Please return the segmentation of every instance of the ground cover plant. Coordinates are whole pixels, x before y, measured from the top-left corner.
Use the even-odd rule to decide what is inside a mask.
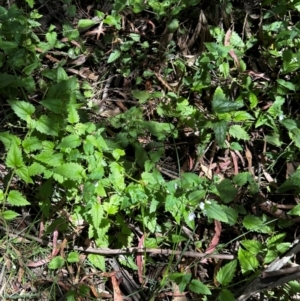
[[[3,300],[21,299],[26,300],[180,300],[291,300],[299,295],[298,238],[299,208],[299,150],[300,146],[299,113],[299,1],[174,0],[124,1],[25,0],[0,5],[0,81],[1,115],[0,146],[2,151],[0,175],[1,285],[0,293]]]

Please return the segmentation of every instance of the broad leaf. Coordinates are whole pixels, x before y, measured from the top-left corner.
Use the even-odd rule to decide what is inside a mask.
[[[229,179],[225,179],[216,186],[218,191],[220,195],[221,200],[225,203],[229,203],[234,200],[238,190],[234,186]]]
[[[101,255],[94,254],[90,254],[89,253],[88,258],[92,265],[93,265],[97,268],[104,272],[105,272],[105,257]]]
[[[71,135],[64,137],[61,142],[57,147],[59,149],[64,149],[69,148],[71,149],[76,148],[81,145],[81,140],[79,136],[77,135],[71,134]]]
[[[193,279],[190,284],[189,286],[189,290],[198,294],[209,295],[211,295],[211,292],[207,286],[200,281],[195,279]]]
[[[228,127],[228,123],[224,120],[216,122],[215,121],[212,125],[212,128],[215,134],[216,140],[219,146],[222,147],[224,146],[225,142],[226,134]]]
[[[229,101],[223,92],[223,90],[219,87],[218,87],[215,92],[213,97],[212,106],[214,111],[218,114],[235,111],[236,110],[244,106],[242,101]]]
[[[56,167],[53,169],[54,173],[58,174],[62,176],[67,179],[75,180],[79,180],[85,177],[85,173],[84,168],[80,165],[76,163],[65,163],[60,166]]]
[[[232,292],[226,289],[223,289],[219,295],[217,300],[220,301],[235,301],[236,299],[232,293]]]
[[[108,63],[111,63],[115,61],[120,57],[121,53],[119,50],[114,50],[110,55],[108,59]]]
[[[245,273],[249,271],[255,271],[259,265],[259,263],[255,256],[254,256],[249,252],[240,248],[239,247],[238,255],[238,259],[241,266],[242,272],[243,273]]]
[[[51,119],[47,116],[46,115],[42,115],[36,122],[36,129],[41,133],[53,136],[58,136],[59,130],[60,130],[59,125],[59,124],[54,121],[56,120]]]
[[[19,217],[19,214],[11,210],[6,210],[0,213],[0,217],[3,217],[3,219],[8,220],[12,220],[16,218],[18,215]]]
[[[235,274],[235,273],[237,266],[237,260],[234,260],[232,261],[220,268],[220,269],[217,274],[216,278],[219,283],[224,286],[226,286],[231,283],[232,280]]]
[[[229,131],[230,135],[237,139],[246,140],[250,140],[249,134],[239,125],[232,125],[229,129]]]
[[[35,111],[35,107],[31,104],[27,102],[23,101],[13,100],[8,100],[7,102],[9,103],[12,109],[19,118],[27,122],[32,115],[33,115]]]
[[[212,200],[207,200],[204,207],[205,209],[204,214],[205,214],[210,218],[215,219],[219,221],[227,223],[228,221],[228,219],[226,213],[222,210],[222,206],[217,203],[216,201]]]
[[[7,166],[8,167],[16,169],[21,167],[24,166],[22,155],[22,153],[20,149],[17,145],[16,143],[12,143],[9,150],[7,154],[6,160],[5,162]]]
[[[49,269],[53,269],[53,270],[62,268],[64,266],[65,262],[64,258],[61,257],[61,256],[57,256],[55,257],[50,261],[49,266],[48,264]]]
[[[11,190],[8,195],[7,200],[7,201],[10,205],[17,206],[21,206],[30,205],[30,203],[24,198],[20,192],[15,190]]]

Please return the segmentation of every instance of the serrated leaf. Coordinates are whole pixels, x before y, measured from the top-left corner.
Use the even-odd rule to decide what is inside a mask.
[[[76,106],[72,104],[71,104],[69,105],[68,106],[68,122],[72,124],[78,123],[80,120],[80,119]]]
[[[16,169],[21,167],[24,166],[22,155],[22,153],[20,149],[17,145],[16,143],[11,143],[10,148],[7,154],[6,160],[5,162],[7,166],[8,167]]]
[[[0,213],[0,217],[1,217],[6,220],[12,220],[18,216],[19,216],[19,214],[11,210],[6,210]]]
[[[44,106],[46,108],[53,112],[58,114],[62,112],[63,107],[63,103],[62,100],[58,99],[47,99],[40,101],[40,104]]]
[[[236,185],[241,186],[245,185],[247,183],[248,179],[248,178],[250,175],[250,173],[248,172],[241,172],[233,177],[233,181]]]
[[[267,238],[266,242],[268,247],[276,246],[284,240],[286,236],[286,233],[282,233],[275,235],[271,237]]]
[[[54,121],[56,120],[51,119],[47,116],[46,115],[42,115],[36,122],[36,130],[37,130],[42,133],[45,134],[52,136],[58,136],[59,130],[60,130],[59,125]]]
[[[21,142],[20,138],[16,136],[11,134],[8,132],[3,132],[1,133],[0,134],[0,140],[4,145],[6,150],[9,150],[12,143],[15,143],[18,147],[21,143]]]
[[[258,99],[256,95],[252,92],[250,92],[249,95],[250,109],[252,109],[256,107],[258,103]]]
[[[238,255],[238,259],[241,267],[242,273],[245,273],[249,271],[255,271],[259,265],[259,263],[255,256],[254,256],[249,252],[240,248],[239,247]]]
[[[271,232],[271,228],[269,226],[265,225],[261,218],[251,215],[247,215],[243,220],[243,226],[248,230],[264,233],[269,233]]]
[[[234,301],[236,300],[232,292],[226,289],[223,289],[219,295],[217,300],[220,301]]]
[[[300,188],[300,170],[298,170],[292,174],[278,189],[278,191],[279,193],[286,192],[286,191],[294,189],[299,190]],[[297,209],[296,209],[297,211],[299,210]]]
[[[7,100],[7,101],[10,105],[12,109],[19,118],[27,122],[29,117],[30,117],[34,114],[35,110],[35,107],[31,104],[27,102],[23,101],[13,100]]]
[[[229,129],[229,131],[230,135],[237,139],[247,140],[251,139],[250,138],[247,132],[239,125],[232,125]]]
[[[196,294],[211,295],[211,292],[207,286],[200,281],[195,279],[193,279],[190,284],[189,287],[189,289],[193,292],[198,293]]]
[[[91,211],[90,209],[90,214],[92,218],[93,224],[95,228],[99,227],[99,226],[104,215],[104,212],[102,204],[95,202],[92,206]]]
[[[85,177],[85,173],[84,169],[80,164],[74,163],[65,163],[60,166],[54,168],[53,171],[55,173],[60,175],[65,178],[73,180],[79,180]]]
[[[101,255],[91,254],[89,254],[88,257],[89,261],[96,267],[100,269],[101,271],[105,272],[105,257]]]
[[[216,187],[220,195],[221,200],[226,203],[233,201],[236,195],[238,190],[234,186],[229,179],[224,179],[223,181],[219,183]]]
[[[23,206],[30,205],[30,203],[24,198],[20,192],[15,190],[11,190],[8,195],[7,200],[7,201],[10,205],[17,206]]]
[[[227,224],[232,225],[232,226],[236,224],[238,216],[238,212],[234,209],[230,207],[223,205],[221,205],[222,209],[226,215],[228,220],[227,223]]]
[[[131,92],[134,98],[138,100],[142,104],[147,102],[147,101],[151,96],[151,94],[147,91],[132,90]]]
[[[53,153],[53,151],[45,150],[46,151],[42,151],[41,153],[34,156],[35,159],[50,166],[54,167],[62,165],[64,162],[63,154],[61,153]]]
[[[172,133],[175,129],[174,125],[170,123],[164,123],[153,121],[143,121],[142,124],[146,130],[148,130],[152,135],[156,136],[158,140],[162,140],[163,139],[168,135]]]
[[[255,256],[256,255],[261,251],[263,250],[263,245],[259,241],[253,240],[242,240],[241,243],[245,249]]]
[[[111,63],[115,61],[120,57],[121,53],[119,50],[114,50],[110,55],[108,59],[108,63]]]
[[[29,176],[33,176],[41,174],[45,171],[45,167],[42,165],[36,162],[33,163],[33,164],[28,167],[28,170]]]
[[[28,169],[26,166],[21,166],[21,167],[16,169],[15,171],[18,176],[24,181],[29,184],[33,184],[33,180],[30,177]]]
[[[169,275],[169,278],[170,280],[175,282],[179,287],[180,292],[183,292],[185,289],[187,285],[190,281],[191,277],[191,274],[179,273],[173,273]]]
[[[73,251],[69,253],[67,259],[68,262],[72,263],[79,262],[80,258],[79,259],[79,254],[77,252]]]
[[[204,205],[205,210],[205,214],[210,218],[215,219],[219,221],[227,223],[228,221],[227,215],[225,213],[222,209],[221,205],[219,205],[216,201],[212,200],[209,200],[205,202],[205,207]]]
[[[233,260],[224,266],[220,268],[217,274],[216,278],[219,283],[224,286],[226,286],[231,283],[232,280],[235,274],[235,273],[237,266],[237,260]]]
[[[223,113],[230,112],[234,111],[244,106],[242,101],[229,101],[225,95],[223,91],[220,87],[216,87],[218,88],[216,89],[213,97],[212,106],[214,111],[219,114]]]
[[[245,111],[238,111],[233,113],[233,120],[234,122],[249,121],[254,120],[253,116],[247,112]]]
[[[28,137],[23,140],[22,145],[24,149],[24,151],[28,153],[38,150],[42,148],[42,144],[40,140],[36,137]]]
[[[267,264],[274,261],[278,256],[278,252],[275,250],[268,250],[266,255],[264,257],[264,263]]]
[[[61,142],[57,147],[59,149],[71,148],[70,149],[76,148],[81,145],[81,140],[79,136],[74,134],[72,134],[63,138]]]
[[[223,146],[225,142],[226,134],[228,127],[228,123],[224,120],[220,120],[222,121],[215,122],[212,124],[212,128],[215,134],[215,137],[217,142],[220,147],[224,147]]]
[[[65,262],[64,258],[61,257],[61,256],[57,256],[53,258],[49,263],[49,266],[48,264],[49,269],[53,269],[53,270],[62,268],[64,266]]]
[[[55,48],[54,47],[57,41],[57,33],[54,31],[50,32],[49,31],[46,35],[46,38],[48,42],[48,44],[49,44],[51,48]]]

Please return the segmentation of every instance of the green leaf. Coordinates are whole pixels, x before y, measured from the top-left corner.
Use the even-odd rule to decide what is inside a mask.
[[[42,115],[36,122],[36,128],[39,132],[52,136],[58,136],[59,131],[60,129],[59,124],[54,121],[56,120],[51,119],[47,116],[46,115]]]
[[[53,270],[62,268],[64,266],[65,262],[65,261],[61,256],[57,256],[53,258],[49,263],[48,267]]]
[[[269,249],[271,247],[275,247],[279,244],[285,239],[286,235],[286,233],[281,233],[276,235],[275,235],[271,237],[267,238],[266,242]]]
[[[245,140],[249,140],[250,138],[247,132],[239,125],[232,125],[229,129],[229,131],[230,135],[234,137],[235,138]]]
[[[233,181],[236,185],[241,186],[245,185],[247,183],[248,179],[248,178],[250,175],[250,173],[248,172],[241,172],[233,177]]]
[[[237,260],[233,260],[219,269],[219,270],[216,277],[217,280],[221,285],[226,286],[231,283],[232,280],[235,274],[235,273],[237,266]]]
[[[209,295],[211,295],[211,292],[207,286],[200,281],[195,279],[193,279],[190,284],[189,286],[189,290],[198,294]]]
[[[10,205],[17,206],[23,206],[30,205],[30,203],[24,198],[20,192],[15,190],[11,190],[8,195],[7,200],[7,201]]]
[[[204,213],[210,218],[215,219],[219,221],[227,223],[228,221],[227,215],[225,213],[222,209],[222,206],[217,203],[216,201],[212,200],[207,200],[204,207],[205,209]]]
[[[282,79],[277,79],[277,83],[290,90],[295,92],[296,90],[295,85],[293,83],[286,81]]]
[[[72,124],[78,123],[80,120],[80,119],[76,106],[72,104],[71,104],[69,105],[68,106],[68,122]]]
[[[65,178],[73,180],[80,180],[85,177],[85,173],[84,168],[80,165],[76,163],[65,163],[60,166],[58,166],[53,169],[54,173],[58,174],[64,177]]]
[[[147,91],[132,90],[131,93],[134,98],[138,100],[142,104],[146,103],[147,101],[151,96],[151,94]]]
[[[105,272],[105,257],[101,255],[91,254],[88,255],[88,259],[97,269],[98,267],[101,271]]]
[[[241,267],[242,273],[245,273],[249,271],[255,271],[259,265],[259,263],[255,256],[254,256],[249,252],[240,248],[239,247],[238,255],[238,259]]]
[[[250,114],[244,111],[238,111],[233,113],[233,120],[234,122],[249,121],[254,120],[253,116]]]
[[[13,100],[7,100],[7,101],[10,105],[12,109],[19,118],[27,122],[35,112],[35,107],[31,104],[27,102],[23,101]]]
[[[125,155],[125,151],[121,149],[114,149],[112,154],[114,158],[118,161],[120,158],[120,157]]]
[[[278,188],[278,192],[281,193],[285,192],[289,190],[293,190],[294,189],[298,191],[300,190],[300,170],[296,170],[296,172],[295,172]]]
[[[71,149],[76,148],[81,145],[81,140],[79,136],[74,134],[72,135],[70,135],[63,138],[61,142],[57,147],[57,149],[62,149],[69,148]]]
[[[21,167],[16,169],[15,171],[18,176],[28,184],[33,184],[33,180],[30,177],[28,168],[25,166],[21,166]]]
[[[34,156],[35,159],[50,166],[54,167],[62,165],[64,162],[63,154],[61,153],[53,153],[53,151],[50,151],[47,150],[43,151],[39,154]]]
[[[175,128],[173,124],[167,123],[163,123],[152,121],[143,121],[142,124],[145,128],[147,130],[153,135],[157,137],[158,140],[161,140],[166,138],[166,136],[172,133],[174,133]]]
[[[265,225],[262,219],[258,217],[251,215],[246,215],[243,221],[243,226],[248,230],[264,233],[269,233],[271,232],[271,228],[267,225]]]
[[[41,106],[42,105],[51,111],[58,114],[61,113],[61,112],[63,108],[63,104],[62,100],[56,99],[47,99],[40,101]]]
[[[241,243],[245,249],[255,256],[260,252],[263,250],[263,246],[261,242],[254,240],[242,240]]]
[[[179,21],[176,19],[172,19],[172,20],[168,22],[167,26],[169,31],[172,33],[176,31],[179,27]]]
[[[233,102],[228,100],[220,87],[217,87],[213,97],[212,106],[214,111],[219,114],[223,113],[230,112],[234,111],[244,106],[242,100]]]
[[[21,167],[24,166],[22,155],[22,153],[20,149],[17,145],[16,143],[12,143],[9,150],[7,154],[6,161],[5,160],[7,167],[8,167],[16,169]]]
[[[54,48],[57,41],[57,33],[54,31],[50,32],[49,31],[46,35],[46,38],[48,42],[48,44],[52,47],[50,48]]]
[[[79,254],[77,252],[73,251],[69,253],[67,259],[68,262],[73,263],[79,262],[80,258],[79,259]]]
[[[93,224],[95,228],[98,228],[101,223],[102,217],[103,219],[104,213],[103,207],[100,203],[96,202],[92,205],[91,211],[90,209],[90,214],[92,218]]]
[[[12,143],[15,143],[18,147],[21,143],[21,142],[20,138],[16,136],[11,134],[8,132],[3,132],[1,133],[0,134],[0,140],[4,145],[6,150],[9,150]]]
[[[223,289],[219,295],[217,300],[220,301],[234,301],[236,300],[232,292],[226,289]]]
[[[219,183],[216,187],[220,195],[221,200],[226,203],[229,203],[234,200],[235,197],[238,191],[237,188],[234,187],[230,180],[226,179],[223,180],[223,181]]]
[[[228,220],[227,224],[232,225],[232,226],[236,224],[238,216],[238,214],[237,210],[234,209],[230,207],[223,205],[221,205],[222,209],[226,215]]]
[[[225,142],[227,129],[228,129],[228,124],[225,120],[221,120],[223,121],[220,121],[212,123],[212,128],[215,134],[216,140],[219,146],[222,147],[223,147]]]
[[[19,214],[11,210],[6,210],[0,213],[0,217],[1,217],[6,220],[12,220],[16,218],[18,215],[19,217]]]
[[[192,274],[178,273],[173,273],[169,275],[169,278],[170,280],[175,282],[179,287],[180,292],[183,292],[185,289],[188,283],[190,283],[191,275]]]
[[[296,215],[300,216],[300,204],[299,204],[295,205],[295,206],[292,210],[288,211],[288,213],[286,214],[292,215]]]
[[[28,137],[23,140],[22,145],[23,147],[25,152],[28,153],[38,150],[42,148],[42,144],[40,140],[36,137],[32,136],[34,137]]]
[[[97,24],[94,20],[88,19],[83,19],[79,20],[78,24],[78,28],[83,28],[90,27],[96,24]]]
[[[256,95],[252,92],[250,92],[249,95],[250,109],[252,109],[256,107],[258,103],[258,99]]]
[[[32,9],[34,6],[34,0],[25,0],[30,8]]]
[[[110,55],[108,59],[108,63],[111,63],[115,61],[120,57],[121,53],[119,50],[114,50]]]

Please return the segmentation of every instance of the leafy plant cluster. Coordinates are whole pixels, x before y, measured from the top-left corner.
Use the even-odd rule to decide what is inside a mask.
[[[129,8],[135,15],[151,9],[156,21],[164,20],[172,33],[180,30],[179,19],[185,10],[199,5],[200,1],[149,1],[115,1],[110,14],[95,10],[95,20],[80,19],[76,28],[65,22],[60,33],[51,24],[43,38],[37,32],[41,15],[33,9],[27,15],[15,5],[8,9],[0,6],[0,65],[0,94],[4,105],[2,123],[10,129],[0,132],[0,139],[5,148],[4,162],[6,174],[0,196],[2,203],[0,218],[7,222],[16,218],[20,213],[19,207],[32,206],[38,216],[47,219],[47,234],[57,230],[61,233],[66,233],[78,225],[84,220],[88,225],[88,238],[94,241],[97,247],[123,248],[136,245],[135,236],[128,221],[138,225],[147,236],[144,246],[154,248],[165,246],[175,248],[180,242],[191,243],[181,229],[184,225],[195,231],[200,220],[205,219],[209,225],[215,220],[225,223],[225,230],[236,226],[240,228],[242,237],[232,237],[218,246],[217,251],[225,250],[233,240],[241,238],[236,260],[223,265],[216,273],[215,280],[223,289],[215,288],[211,285],[192,278],[191,274],[170,269],[166,277],[179,285],[181,292],[186,289],[209,298],[215,289],[219,300],[234,300],[233,286],[235,277],[257,271],[288,249],[291,244],[284,242],[283,228],[292,225],[288,222],[275,219],[268,214],[255,215],[240,197],[242,193],[254,201],[260,192],[276,194],[292,190],[298,194],[299,170],[283,183],[261,183],[260,176],[255,175],[256,170],[242,171],[234,175],[207,177],[200,177],[191,169],[170,180],[163,176],[157,166],[166,155],[164,141],[176,147],[184,128],[190,127],[197,138],[196,155],[202,158],[211,141],[215,141],[220,155],[226,152],[245,152],[245,147],[250,140],[261,150],[264,144],[265,168],[275,179],[281,162],[297,160],[300,146],[299,121],[297,112],[299,55],[298,21],[290,28],[291,19],[284,18],[289,11],[299,11],[299,2],[264,1],[263,24],[259,29],[263,33],[262,55],[269,72],[259,75],[250,72],[253,48],[261,41],[254,36],[244,39],[234,30],[231,35],[229,47],[224,45],[226,31],[217,26],[209,27],[212,41],[205,43],[205,51],[197,55],[192,67],[182,55],[177,55],[176,48],[168,49],[172,59],[162,68],[165,79],[171,78],[176,67],[181,76],[179,88],[168,92],[142,90],[139,85],[145,78],[155,80],[155,72],[149,70],[138,77],[132,95],[139,104],[108,120],[91,121],[86,110],[88,98],[94,96],[90,82],[68,75],[64,67],[68,59],[75,59],[88,52],[78,30],[102,23],[117,33],[121,28],[121,17],[124,10]],[[136,50],[141,60],[145,58],[143,51],[154,47],[136,34],[131,34],[105,57],[108,66],[113,65],[116,70],[126,78],[136,66],[129,51]],[[66,59],[49,67],[42,64],[44,57],[55,49],[66,53]],[[105,256],[88,255],[90,262],[102,271],[106,270]],[[154,119],[145,119],[145,108],[152,99],[156,102]],[[264,243],[246,236],[250,233],[268,234]],[[155,143],[150,152],[141,140],[146,135]],[[65,262],[56,258],[49,266],[55,269],[62,267]],[[203,100],[202,108],[195,106],[194,94],[200,95]],[[66,218],[60,211],[59,202],[70,211],[70,217]],[[299,204],[287,214],[299,216]],[[180,168],[178,153],[173,152],[175,165]],[[205,247],[208,241],[195,241],[196,247]],[[68,15],[75,15],[76,6],[70,6]],[[76,251],[67,261],[72,262],[78,260]],[[105,42],[107,48],[113,35],[107,34]],[[264,132],[259,138],[253,138],[252,132]],[[240,66],[230,53],[233,49]],[[26,196],[24,187],[32,192]],[[33,1],[26,2],[33,7]],[[132,261],[131,267],[137,268]]]

